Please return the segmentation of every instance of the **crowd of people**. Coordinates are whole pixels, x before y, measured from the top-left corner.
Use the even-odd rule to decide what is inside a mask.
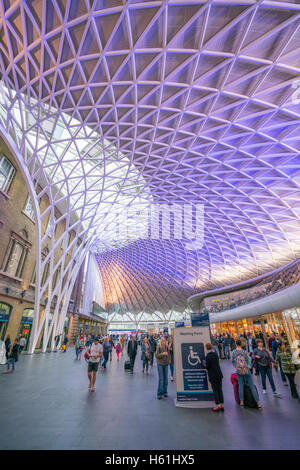
[[[236,400],[241,407],[245,407],[244,393],[245,395],[245,388],[249,390],[250,398],[254,400],[255,405],[258,409],[262,408],[257,388],[254,384],[252,376],[255,375],[260,376],[263,394],[267,394],[267,378],[275,398],[280,398],[281,394],[277,390],[273,379],[272,364],[276,371],[280,370],[280,375],[284,386],[289,386],[292,398],[297,400],[300,404],[300,400],[295,381],[295,376],[299,366],[299,359],[294,357],[289,347],[286,335],[283,332],[281,335],[272,333],[267,339],[266,345],[262,333],[255,335],[250,333],[246,334],[242,334],[239,338],[235,339],[228,333],[226,333],[212,336],[212,341],[205,346],[208,352],[206,359],[206,366],[208,374],[214,393],[216,405],[212,411],[224,411],[224,400],[222,388],[222,383],[223,375],[220,367],[219,360],[222,359],[231,361],[235,369],[235,373],[231,375],[231,381],[234,387],[236,385]]]
[[[108,360],[112,360],[113,351],[115,351],[118,362],[121,356],[126,352],[128,359],[125,364],[130,374],[134,374],[134,370],[139,346],[141,351],[142,374],[149,375],[150,368],[154,366],[154,358],[156,358],[158,377],[157,399],[161,399],[168,396],[168,391],[169,369],[170,371],[170,380],[174,382],[174,364],[173,337],[165,333],[161,333],[158,335],[142,334],[139,339],[134,335],[109,336],[101,337],[90,335],[86,336],[80,335],[76,338],[75,352],[76,356],[76,360],[81,360],[82,352],[86,349],[84,357],[88,364],[88,373],[89,383],[88,387],[93,393],[95,389],[96,375],[99,369],[105,371]]]
[[[289,387],[292,398],[300,401],[295,381],[299,360],[294,358],[288,344],[287,336],[283,333],[279,335],[273,333],[265,339],[262,333],[257,334],[245,333],[234,339],[229,332],[217,335],[212,335],[211,342],[205,345],[206,354],[202,364],[206,368],[208,376],[214,394],[215,406],[211,409],[215,412],[224,411],[224,396],[222,387],[223,375],[220,365],[220,360],[226,360],[231,361],[234,369],[230,379],[234,387],[235,398],[240,407],[251,406],[246,403],[250,396],[256,408],[262,409],[259,393],[253,381],[253,375],[260,376],[263,395],[267,393],[267,379],[275,398],[280,398],[281,394],[277,391],[273,376],[273,366],[280,374],[283,385]],[[140,346],[141,373],[148,376],[156,358],[158,383],[157,396],[159,400],[168,396],[168,380],[174,381],[174,348],[173,337],[167,333],[161,332],[155,335],[145,333],[140,336],[133,335],[89,336],[77,335],[75,349],[75,359],[80,362],[83,354],[88,367],[89,390],[94,393],[97,373],[99,369],[105,371],[115,352],[117,362],[125,353],[128,358],[123,365],[134,375],[136,360]],[[26,343],[25,337],[16,338],[13,343],[8,335],[5,340],[6,362],[6,373],[14,373],[16,363]],[[56,352],[60,344],[60,350],[65,352],[69,341],[67,337],[55,336]]]
[[[214,304],[208,305],[202,308],[200,313],[204,314],[211,313],[217,313],[226,310],[235,308],[249,303],[265,296],[270,295],[282,289],[290,286],[300,281],[300,263],[294,264],[285,268],[278,273],[268,277],[255,286],[244,291],[244,293],[239,295],[239,297],[231,298],[225,301],[215,302]]]

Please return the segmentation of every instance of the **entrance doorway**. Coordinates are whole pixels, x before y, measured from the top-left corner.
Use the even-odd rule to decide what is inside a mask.
[[[23,336],[26,340],[26,344],[24,350],[26,351],[28,348],[30,336],[32,328],[34,311],[33,309],[27,308],[28,309],[24,309],[22,318],[21,319],[19,330],[19,335]]]

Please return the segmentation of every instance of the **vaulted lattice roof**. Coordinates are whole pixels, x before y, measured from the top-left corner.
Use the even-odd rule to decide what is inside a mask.
[[[126,311],[164,311],[185,306],[187,297],[197,291],[253,277],[297,258],[300,252],[300,155],[300,102],[300,4],[296,1],[187,1],[57,0],[7,1],[0,4],[0,66],[7,98],[1,112],[3,125],[17,141],[33,178],[42,179],[54,206],[62,196],[66,199],[69,212],[79,214],[88,237],[93,237],[93,250],[98,253],[108,305],[119,304]],[[120,247],[106,228],[101,205],[108,196],[111,203],[120,205],[158,203],[203,203],[205,212],[205,236],[203,249],[186,250],[183,241],[141,240]],[[16,120],[15,116],[21,108],[26,110]],[[91,160],[101,163],[102,167],[92,165]],[[113,160],[112,172],[106,170]],[[64,120],[64,130],[57,132]],[[116,249],[107,251],[113,244]]]

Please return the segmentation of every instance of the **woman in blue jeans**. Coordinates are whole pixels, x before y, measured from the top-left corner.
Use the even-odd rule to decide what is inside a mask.
[[[168,367],[170,363],[170,352],[168,348],[167,342],[165,336],[161,340],[159,345],[156,351],[156,355],[158,374],[158,383],[157,398],[161,400],[163,396],[166,397],[168,396],[167,392],[168,386]]]
[[[258,365],[259,370],[261,377],[263,392],[265,394],[267,393],[266,386],[266,377],[268,377],[273,393],[274,397],[280,397],[280,393],[277,392],[272,375],[271,364],[275,362],[263,345],[263,340],[257,340],[257,349],[254,350],[254,357]]]
[[[247,351],[242,349],[242,343],[240,339],[236,339],[236,348],[232,354],[232,362],[236,370],[238,380],[239,390],[240,406],[244,408],[244,385],[247,384],[250,388],[254,399],[257,403],[258,408],[261,409],[262,407],[259,400],[259,396],[256,388],[254,385],[251,374],[249,368],[249,357]]]

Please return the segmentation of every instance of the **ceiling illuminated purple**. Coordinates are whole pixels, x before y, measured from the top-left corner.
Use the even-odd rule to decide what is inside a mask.
[[[40,178],[54,206],[64,197],[69,213],[77,214],[99,264],[108,310],[123,313],[183,311],[187,305],[187,298],[194,293],[258,276],[298,258],[300,253],[300,4],[296,1],[197,1],[47,0],[17,1],[1,0],[0,5],[0,68],[7,101],[1,110],[1,125],[15,138],[23,155],[26,146],[31,150],[24,160],[33,179]],[[105,225],[102,207],[106,200],[111,204],[137,205],[137,203],[204,204],[204,243],[201,249],[187,250],[184,241],[141,239],[116,241]],[[16,105],[20,114],[31,115],[29,120],[17,118]]]

